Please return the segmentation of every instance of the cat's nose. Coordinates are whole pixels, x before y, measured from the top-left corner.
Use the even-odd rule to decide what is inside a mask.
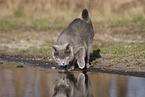
[[[62,65],[65,65],[65,62],[62,62]]]

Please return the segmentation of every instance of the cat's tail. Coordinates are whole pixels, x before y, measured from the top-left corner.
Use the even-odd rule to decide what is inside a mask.
[[[89,16],[88,10],[87,9],[83,9],[82,14],[82,19],[92,26],[93,28],[91,20]]]

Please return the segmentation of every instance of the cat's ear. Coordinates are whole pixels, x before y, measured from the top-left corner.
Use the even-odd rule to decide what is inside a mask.
[[[66,50],[67,53],[73,52],[73,50],[72,46],[68,43],[65,44]]]
[[[66,46],[66,50],[70,50],[70,45],[71,44],[67,43],[64,45]]]
[[[56,47],[57,49],[57,45],[51,45],[53,52],[56,52],[57,51]]]

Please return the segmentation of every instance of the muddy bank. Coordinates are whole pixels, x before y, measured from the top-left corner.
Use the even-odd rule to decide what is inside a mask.
[[[26,65],[34,67],[45,68],[49,68],[56,67],[56,69],[61,70],[65,69],[65,67],[61,67],[57,65],[55,65],[57,64],[53,62],[52,59],[46,58],[48,57],[38,56],[29,56],[15,55],[11,56],[13,55],[9,55],[1,54],[0,59],[1,63],[0,61],[0,64],[3,64],[3,61],[16,62],[21,62],[25,64]],[[83,70],[85,71],[92,72],[101,73],[99,72],[104,73],[109,73],[113,74],[126,75],[132,76],[145,77],[145,70],[144,68],[140,68],[136,66],[136,67],[134,66],[129,68],[121,67],[119,68],[118,66],[110,67],[104,64],[100,64],[102,63],[100,62],[95,65],[92,65],[91,63],[91,67],[88,69]],[[75,68],[74,72],[75,71],[80,71],[80,69],[79,68]]]

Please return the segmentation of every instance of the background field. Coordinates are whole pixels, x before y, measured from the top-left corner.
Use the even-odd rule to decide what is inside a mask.
[[[40,12],[44,14],[45,13],[49,14],[51,12],[58,11],[67,10],[80,12],[83,8],[85,8],[89,9],[89,11],[96,13],[107,15],[117,14],[144,14],[145,12],[145,1],[143,0],[78,0],[80,1],[76,0],[41,0],[42,1],[38,0],[0,0],[0,6],[1,10],[3,9],[7,9],[21,11],[28,13],[26,14],[33,12]]]

